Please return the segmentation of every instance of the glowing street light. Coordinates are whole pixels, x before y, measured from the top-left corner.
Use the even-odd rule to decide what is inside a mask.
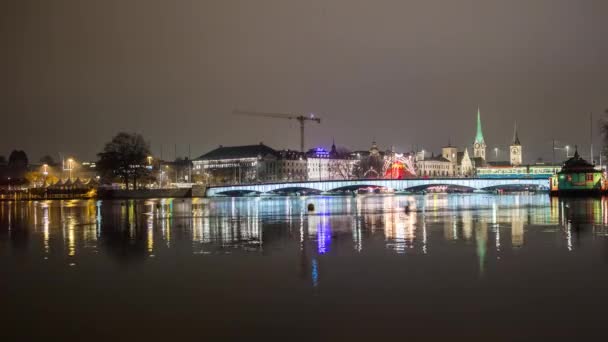
[[[43,164],[43,175],[46,176],[48,175],[48,164]]]
[[[571,157],[569,155],[569,150],[570,146],[568,145],[565,146],[566,152],[566,156],[567,158]]]
[[[499,150],[498,147],[496,147],[494,148],[495,154],[496,159],[498,159],[498,154]]]
[[[152,163],[153,158],[152,156],[148,156],[147,159],[148,164],[151,165]]]
[[[73,158],[70,158],[66,161],[68,162],[69,178],[71,181],[72,177],[72,172],[74,160]]]

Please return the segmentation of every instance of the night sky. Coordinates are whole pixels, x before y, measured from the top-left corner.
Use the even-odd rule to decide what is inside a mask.
[[[473,145],[476,108],[480,105],[487,147],[501,147],[504,158],[517,120],[526,162],[542,157],[550,161],[552,138],[569,145],[579,144],[584,155],[589,153],[589,112],[593,112],[597,121],[608,106],[608,1],[537,0],[473,1],[244,0],[188,1],[131,0],[3,0],[0,10],[0,111],[1,115],[0,154],[8,155],[13,148],[25,149],[34,161],[42,155],[62,152],[83,159],[91,159],[117,131],[137,131],[149,140],[156,155],[163,144],[165,159],[173,158],[176,143],[179,155],[186,155],[190,143],[193,158],[217,146],[263,142],[275,148],[299,148],[298,127],[295,122],[232,116],[231,111],[236,108],[278,112],[314,112],[324,121],[308,126],[307,147],[336,144],[367,150],[374,138],[383,149],[395,145],[399,151],[417,146],[436,153],[449,141],[461,147]],[[596,147],[601,140],[596,126]]]

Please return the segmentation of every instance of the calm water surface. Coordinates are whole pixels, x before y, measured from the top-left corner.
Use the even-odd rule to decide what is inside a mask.
[[[541,195],[474,195],[384,196],[283,198],[231,198],[207,200],[65,201],[0,202],[0,291],[2,319],[0,325],[1,340],[62,339],[76,340],[281,340],[367,340],[386,337],[415,340],[471,340],[581,339],[604,336],[608,309],[608,199],[559,199]],[[306,212],[308,202],[316,204],[314,213]]]

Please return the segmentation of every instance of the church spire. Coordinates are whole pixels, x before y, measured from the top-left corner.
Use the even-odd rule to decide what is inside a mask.
[[[478,105],[477,118],[477,129],[475,141],[477,143],[484,143],[484,140],[482,130],[480,115],[480,110]]]
[[[513,145],[521,145],[520,141],[518,137],[517,126],[517,122],[515,122],[514,130]]]

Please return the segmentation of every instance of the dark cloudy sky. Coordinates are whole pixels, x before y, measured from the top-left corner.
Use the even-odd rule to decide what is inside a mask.
[[[0,154],[6,155],[14,148],[24,149],[36,160],[41,154],[61,152],[90,159],[116,131],[138,131],[151,141],[155,154],[163,143],[166,157],[172,157],[175,143],[183,156],[191,143],[193,157],[217,146],[264,142],[275,148],[298,148],[298,125],[289,121],[235,117],[229,113],[235,108],[285,112],[314,112],[323,118],[322,124],[308,126],[308,145],[330,145],[332,140],[355,149],[367,149],[374,137],[383,148],[392,145],[408,150],[413,145],[436,151],[449,140],[461,147],[473,144],[476,106],[480,105],[488,147],[508,145],[515,119],[518,123],[526,160],[551,157],[551,139],[583,146],[588,155],[589,111],[599,116],[608,106],[608,0],[507,0],[503,1],[365,0],[219,0],[215,1],[105,0],[4,0],[0,9],[0,112],[2,116]]]

